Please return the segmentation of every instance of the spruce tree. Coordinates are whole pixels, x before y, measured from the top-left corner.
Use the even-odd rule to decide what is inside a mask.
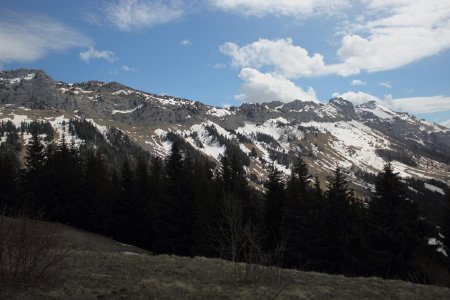
[[[82,188],[81,184],[82,174],[80,162],[77,152],[72,151],[68,146],[63,135],[58,146],[48,145],[46,153],[47,158],[43,172],[43,197],[44,209],[50,219],[77,226],[82,225],[82,216],[85,212],[81,203],[82,195]]]
[[[36,130],[32,130],[32,135],[26,147],[25,165],[26,167],[23,174],[23,184],[24,192],[23,196],[27,206],[37,209],[42,209],[44,205],[44,201],[43,197],[45,182],[44,165],[46,162],[46,156],[45,147],[40,136]]]
[[[114,221],[115,229],[114,237],[121,242],[132,244],[136,244],[138,239],[139,232],[136,231],[136,219],[133,214],[136,197],[136,183],[134,173],[129,161],[126,157],[122,165],[119,180],[120,192],[115,199],[112,212],[112,217]]]
[[[285,185],[282,179],[282,175],[280,171],[272,165],[269,171],[268,180],[265,185],[266,190],[265,199],[265,224],[264,229],[266,237],[265,246],[267,251],[273,251],[277,247],[277,243],[280,243],[284,237],[282,235],[282,229],[281,227],[283,219],[282,208],[284,204],[286,196],[285,191]]]
[[[328,189],[326,193],[326,205],[325,212],[326,234],[327,246],[323,253],[323,263],[327,272],[353,275],[354,253],[351,251],[353,246],[352,241],[356,238],[357,232],[355,232],[355,224],[357,214],[353,192],[348,186],[348,182],[340,167],[336,167],[333,176],[329,178]]]
[[[151,224],[152,212],[151,196],[149,182],[150,184],[149,175],[148,160],[144,157],[140,156],[137,160],[136,173],[136,199],[134,207],[133,206],[134,212],[133,214],[136,219],[138,229],[140,232],[139,240],[137,244],[138,245],[145,248],[151,248],[152,246],[153,233]]]
[[[314,204],[313,191],[309,183],[311,176],[307,165],[300,156],[296,161],[291,170],[291,175],[287,184],[286,190],[287,198],[284,202],[283,209],[284,218],[283,223],[283,236],[287,236],[286,253],[285,261],[288,266],[301,266],[304,268],[311,262],[312,256],[312,243],[311,234],[314,226],[311,222],[312,220],[311,215]]]
[[[442,215],[441,230],[442,235],[444,236],[443,241],[445,252],[446,252],[448,256],[446,257],[450,256],[450,189],[448,189],[446,194],[445,201],[445,208]],[[449,262],[450,264],[450,259]]]
[[[83,176],[83,205],[85,209],[83,224],[83,228],[89,228],[94,231],[106,234],[108,233],[107,229],[109,221],[110,211],[112,207],[114,195],[113,195],[111,183],[109,176],[109,172],[106,166],[104,156],[97,150],[87,150],[84,161]]]
[[[443,242],[444,248],[448,256],[449,255],[450,257],[450,190],[448,190],[446,194],[445,211],[444,209],[443,215],[443,219],[441,223],[441,232],[444,238],[443,237]]]
[[[45,150],[44,152],[45,147],[42,142],[42,140],[36,130],[34,130],[26,148],[26,159],[25,163],[26,167],[26,173],[35,175],[42,167],[45,161]]]
[[[407,187],[393,170],[391,164],[387,164],[382,173],[379,174],[376,183],[376,191],[369,204],[368,217],[368,236],[371,272],[376,275],[386,278],[395,278],[411,280],[419,278],[423,275],[416,263],[416,256],[421,249],[427,245],[427,240],[430,233],[430,228],[422,217],[417,205],[406,197]]]
[[[161,252],[181,255],[191,255],[192,237],[192,212],[193,214],[192,200],[189,196],[188,188],[186,184],[186,176],[187,174],[181,150],[178,143],[173,142],[171,152],[166,161],[166,165],[165,196],[157,211],[158,227],[155,233],[158,237],[156,239],[157,247]]]
[[[0,148],[0,213],[4,209],[13,209],[20,204],[18,200],[19,194],[18,173],[13,162],[17,160],[16,154],[11,154],[3,153]]]
[[[255,223],[259,223],[261,217],[262,207],[255,198],[248,185],[243,166],[241,161],[235,152],[227,149],[221,159],[221,167],[219,177],[222,193],[221,199],[224,199],[228,197],[232,197],[239,200],[243,210],[243,224],[244,224],[251,220]]]

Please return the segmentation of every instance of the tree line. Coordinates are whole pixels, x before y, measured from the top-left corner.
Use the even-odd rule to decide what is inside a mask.
[[[16,145],[17,137],[9,139],[14,142],[0,144],[0,206],[33,208],[44,213],[48,219],[103,234],[121,242],[135,245],[155,252],[187,256],[221,257],[237,261],[246,259],[245,253],[250,246],[243,233],[251,231],[251,247],[256,247],[270,259],[260,263],[273,264],[281,251],[282,260],[276,262],[284,267],[354,276],[376,276],[427,283],[430,279],[422,258],[431,257],[438,264],[445,260],[428,241],[439,230],[444,244],[441,249],[450,253],[450,199],[447,200],[445,218],[437,224],[431,221],[407,195],[408,188],[389,163],[376,177],[375,192],[371,192],[371,198],[362,200],[355,196],[343,171],[338,167],[327,180],[324,191],[318,177],[312,177],[306,163],[299,156],[291,168],[291,174],[287,179],[274,167],[270,168],[264,194],[250,186],[240,157],[233,151],[225,151],[218,168],[214,168],[207,158],[193,154],[186,146],[175,140],[169,155],[163,159],[135,151],[136,156],[122,156],[120,167],[112,167],[104,149],[95,146],[81,147],[67,141],[63,133],[59,142],[44,144],[38,126],[30,126],[31,138],[26,146],[25,168],[19,168]]]

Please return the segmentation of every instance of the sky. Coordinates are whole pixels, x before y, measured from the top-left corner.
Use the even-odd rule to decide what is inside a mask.
[[[172,95],[218,106],[230,105],[237,106],[244,102],[291,101],[295,99],[324,102],[334,97],[342,97],[357,104],[373,100],[396,111],[404,111],[438,123],[450,122],[450,1],[446,0],[163,0],[98,0],[94,1],[44,0],[0,0],[0,70],[23,68],[42,69],[55,79],[71,83],[92,80],[115,81],[147,92]]]

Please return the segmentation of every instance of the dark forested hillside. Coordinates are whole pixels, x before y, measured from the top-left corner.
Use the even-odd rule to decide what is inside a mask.
[[[339,167],[322,183],[311,175],[308,164],[299,155],[291,168],[291,174],[286,180],[276,168],[271,169],[263,192],[253,188],[245,175],[246,155],[216,132],[212,133],[226,148],[218,167],[175,133],[168,136],[171,146],[170,154],[163,159],[153,156],[136,144],[123,132],[114,128],[107,128],[106,135],[102,134],[89,122],[82,120],[70,120],[67,131],[55,142],[51,142],[55,134],[50,125],[44,122],[29,123],[18,128],[10,122],[2,122],[0,126],[2,141],[0,148],[0,203],[1,207],[34,209],[43,213],[48,220],[60,222],[109,236],[121,242],[138,246],[154,252],[187,256],[221,257],[235,261],[242,261],[353,276],[376,276],[420,282],[446,284],[439,280],[446,275],[434,272],[449,263],[445,253],[449,250],[445,233],[449,232],[448,212],[450,208],[448,187],[437,182],[429,182],[446,193],[447,197],[423,187],[425,183],[418,180],[405,183],[389,163],[376,177],[368,177],[374,184],[374,191],[366,191],[367,198],[359,198],[350,187],[350,182],[345,172]],[[259,139],[267,144],[274,142],[262,134]],[[28,141],[24,146],[20,141],[25,135]]]

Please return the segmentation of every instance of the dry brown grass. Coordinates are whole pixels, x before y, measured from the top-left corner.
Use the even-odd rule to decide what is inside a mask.
[[[48,280],[42,285],[15,290],[0,290],[0,299],[150,299],[274,299],[275,285],[266,280],[251,284],[229,279],[233,274],[234,263],[222,260],[198,257],[191,258],[163,255],[155,256],[148,252],[135,247],[121,244],[107,238],[58,224],[43,224],[61,229],[63,246],[72,249],[70,255],[64,262],[64,267],[59,276]],[[408,282],[385,280],[377,278],[347,278],[343,276],[335,276],[311,272],[305,272],[290,270],[283,270],[289,278],[284,289],[277,295],[279,299],[444,299],[450,299],[450,290],[446,288],[413,284]],[[132,252],[137,255],[128,255]]]
[[[58,269],[63,261],[67,256],[70,250],[59,247],[60,239],[54,227],[44,223],[36,221],[30,218],[30,215],[22,212],[12,217],[6,217],[4,213],[0,213],[0,284],[7,286],[11,286],[29,284],[35,284],[49,277],[57,275]]]

